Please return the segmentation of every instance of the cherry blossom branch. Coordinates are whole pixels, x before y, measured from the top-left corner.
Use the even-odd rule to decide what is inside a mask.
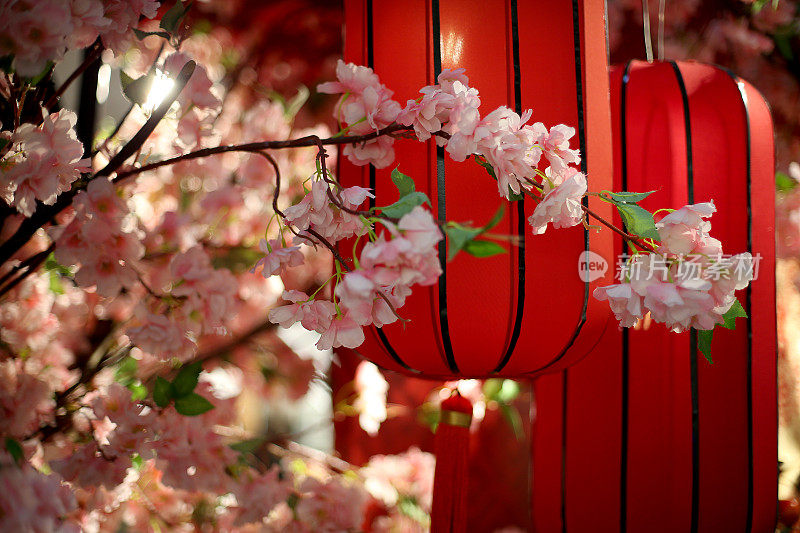
[[[584,212],[605,226],[621,236],[622,238],[635,245],[645,249],[653,253],[657,253],[656,249],[649,244],[637,237],[627,233],[615,226],[588,208],[588,206],[581,204],[581,206]]]
[[[93,180],[99,177],[108,177],[122,166],[129,157],[136,153],[166,114],[173,103],[188,82],[195,69],[196,65],[194,61],[189,61],[183,67],[178,75],[172,88],[142,127],[134,136],[108,163],[105,167],[86,179],[79,181],[75,187],[59,196],[54,204],[48,206],[38,201],[36,210],[31,217],[25,219],[14,234],[0,245],[0,265],[6,262],[27,243],[37,230],[53,220],[55,216],[69,206],[76,195],[82,190]]]
[[[44,108],[49,110],[57,102],[60,97],[73,82],[98,58],[99,58],[103,50],[103,47],[99,40],[94,43],[84,60],[59,88],[55,91],[45,103]]]
[[[643,241],[639,237],[630,234],[617,227],[593,211],[587,206],[581,203],[581,208],[586,215],[590,216],[605,226],[619,235],[625,240],[639,247],[647,250],[653,253],[658,253],[651,245]],[[543,190],[543,186],[529,178],[525,178],[527,182],[531,184],[541,192]],[[526,195],[534,199],[538,202],[542,199],[534,195],[522,187],[520,190]]]
[[[290,140],[253,142],[235,145],[223,145],[215,147],[205,148],[125,171],[119,172],[112,182],[116,183],[129,177],[165,166],[181,162],[213,155],[231,152],[255,152],[261,150],[295,148],[323,145],[338,145],[362,143],[384,135],[389,135],[404,131],[410,131],[412,127],[398,124],[394,124],[381,130],[377,130],[368,134],[353,136],[332,137],[321,139],[317,136],[313,135]]]
[[[7,273],[0,278],[0,298],[10,292],[13,288],[38,269],[45,261],[55,248],[54,242],[45,250],[31,256],[26,259],[21,263],[13,268]],[[6,283],[13,275],[26,267],[28,268],[18,276],[7,283]]]

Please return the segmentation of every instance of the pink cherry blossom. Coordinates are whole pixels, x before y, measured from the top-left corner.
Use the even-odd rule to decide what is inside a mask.
[[[71,9],[72,21],[74,28],[73,32],[68,37],[70,48],[84,48],[90,46],[97,38],[100,34],[109,28],[112,21],[104,16],[105,12],[104,6],[102,0],[72,0],[70,5]]]
[[[393,92],[384,86],[371,69],[340,61],[337,65],[337,74],[338,82],[326,82],[317,87],[318,92],[330,94],[342,94],[336,106],[336,118],[347,126],[349,135],[357,135],[384,128],[394,123],[401,111],[401,106],[391,98]],[[378,168],[384,168],[394,160],[393,137],[383,136],[376,139],[354,145],[347,145],[342,152],[356,165],[363,165],[371,163]]]
[[[477,152],[484,156],[493,169],[497,178],[498,189],[501,196],[508,199],[510,192],[519,194],[522,187],[528,189],[532,186],[525,181],[536,176],[534,167],[538,164],[542,151],[534,145],[535,133],[533,128],[524,124],[530,119],[532,111],[528,110],[521,116],[506,107],[500,107],[485,117],[476,130]]]
[[[59,333],[59,319],[52,313],[55,302],[55,296],[50,289],[50,274],[40,275],[35,274],[30,276],[11,293],[11,298],[0,306],[0,340],[9,345],[18,352],[29,350],[39,351],[46,348],[55,335]]]
[[[61,482],[60,476],[54,474],[46,475],[37,471],[28,464],[23,464],[20,468],[12,464],[9,457],[4,455],[0,469],[0,531],[63,532],[77,533],[79,529],[76,524],[69,522],[66,517],[76,508],[75,498],[71,490]]]
[[[178,98],[182,109],[187,110],[191,107],[197,107],[201,109],[216,109],[221,105],[221,101],[212,91],[212,83],[205,69],[202,65],[197,65],[187,84],[181,92]],[[165,58],[165,69],[171,76],[175,76],[180,70],[190,59],[186,54],[180,52],[176,52]]]
[[[174,357],[183,358],[193,352],[195,346],[188,333],[192,329],[182,321],[169,316],[147,313],[139,326],[128,329],[127,333],[132,343],[143,350],[163,360],[168,360]]]
[[[580,156],[578,150],[569,148],[569,139],[573,137],[575,133],[575,129],[571,127],[561,124],[554,126],[548,131],[546,127],[540,123],[534,124],[534,130],[537,134],[536,143],[550,163],[556,173],[562,172],[569,164],[576,164],[580,163]]]
[[[369,87],[375,87],[380,85],[379,77],[373,72],[371,68],[356,65],[353,63],[346,63],[340,59],[337,62],[336,72],[337,82],[325,82],[317,86],[317,91],[326,94],[339,94],[352,93],[359,94]]]
[[[430,90],[426,92],[427,87],[421,91],[424,95],[418,100],[408,100],[407,105],[397,118],[397,122],[404,125],[413,127],[419,141],[425,141],[429,139],[432,133],[442,130],[442,124],[449,119],[450,113],[455,104],[455,97],[440,90]]]
[[[51,388],[36,376],[29,374],[23,361],[10,359],[0,362],[0,413],[3,423],[0,429],[0,434],[16,438],[26,437],[45,423],[52,420],[54,404]]]
[[[329,327],[322,334],[316,345],[318,349],[325,350],[342,346],[349,348],[355,348],[359,346],[364,342],[365,338],[362,327],[352,318],[347,314],[333,318]]]
[[[303,304],[310,298],[305,293],[296,290],[284,291],[282,298],[293,303],[273,308],[269,313],[269,320],[273,323],[278,324],[285,328],[289,327],[293,324],[303,319],[304,313]]]
[[[354,483],[348,483],[342,478],[330,478],[324,482],[312,477],[308,477],[299,486],[300,499],[297,504],[296,513],[301,522],[311,531],[331,533],[345,531],[354,531],[360,529],[366,500],[366,493],[360,486]],[[344,506],[341,502],[348,502]]]
[[[265,239],[261,239],[259,246],[262,252],[266,254],[263,258],[259,259],[256,264],[250,271],[254,273],[259,267],[263,267],[261,273],[264,278],[280,273],[286,267],[292,267],[302,265],[305,260],[299,246],[286,246],[284,247],[280,239],[271,239],[268,244]]]
[[[189,417],[178,414],[172,406],[162,411],[153,427],[160,437],[154,444],[157,456],[156,464],[163,473],[164,483],[170,486],[191,491],[207,491],[225,493],[230,491],[233,481],[225,472],[226,466],[236,462],[236,454],[213,429],[216,419],[219,415],[212,410],[201,415]],[[211,397],[212,403],[218,407],[221,400]],[[200,384],[195,391],[207,395]]]
[[[394,455],[374,455],[360,472],[365,478],[365,487],[372,496],[382,501],[385,505],[394,506],[401,497],[413,498],[425,512],[430,512],[432,501],[433,481],[435,462],[435,458],[432,454],[422,451],[416,447],[412,447],[402,454]]]
[[[276,465],[262,474],[249,475],[247,480],[236,485],[234,493],[237,499],[237,506],[242,511],[237,515],[235,523],[239,525],[251,523],[261,523],[278,504],[287,500],[291,492],[291,479],[287,477],[279,478],[280,470]]]
[[[48,61],[61,59],[66,51],[68,35],[73,31],[70,3],[62,0],[17,0],[4,3],[0,20],[0,54],[14,56],[14,68],[21,76],[34,77],[44,70]]]
[[[118,54],[127,50],[132,39],[131,28],[137,28],[140,17],[154,18],[157,14],[160,3],[156,0],[104,0],[105,10],[104,16],[110,20],[110,26],[102,31],[101,35],[104,45]]]
[[[52,205],[59,194],[69,189],[72,183],[84,172],[89,170],[87,162],[81,159],[83,154],[83,145],[77,139],[74,129],[76,114],[71,111],[60,111],[46,117],[41,125],[37,127],[31,124],[23,124],[14,133],[12,137],[13,148],[0,167],[0,192],[7,203],[15,206],[18,211],[26,216],[31,216],[36,207],[35,201],[39,200],[48,205]]]
[[[533,214],[528,218],[528,222],[532,226],[534,235],[545,233],[548,223],[552,224],[554,228],[562,228],[574,226],[581,223],[583,215],[581,200],[587,191],[586,177],[577,171],[545,195],[536,207]]]
[[[443,237],[438,225],[434,219],[430,211],[420,206],[416,206],[413,210],[402,217],[398,222],[397,227],[403,232],[403,236],[412,243],[416,250],[422,253],[430,251]]]

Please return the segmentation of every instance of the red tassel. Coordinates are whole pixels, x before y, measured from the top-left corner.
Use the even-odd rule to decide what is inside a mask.
[[[441,416],[435,437],[435,451],[436,459],[431,520],[431,533],[462,533],[466,531],[466,502],[468,482],[469,429],[472,415],[472,406],[469,401],[456,392],[453,396],[443,401],[441,407]]]

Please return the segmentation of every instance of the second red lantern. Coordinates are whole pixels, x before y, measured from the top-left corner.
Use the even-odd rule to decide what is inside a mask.
[[[634,63],[612,70],[611,85],[615,148],[615,190],[657,191],[641,203],[650,210],[714,200],[718,211],[711,219],[713,236],[721,240],[729,253],[750,252],[758,261],[757,279],[738,296],[751,319],[738,321],[736,330],[717,329],[712,345],[713,365],[699,353],[695,333],[676,334],[653,322],[632,330],[609,329],[592,355],[559,375],[544,377],[536,382],[537,417],[533,441],[534,485],[533,514],[536,531],[708,532],[735,531],[774,531],[777,491],[776,333],[774,255],[774,168],[772,123],[766,102],[752,86],[721,68],[693,62]]]

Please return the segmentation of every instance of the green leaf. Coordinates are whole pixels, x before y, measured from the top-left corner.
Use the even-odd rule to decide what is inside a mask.
[[[138,368],[138,361],[134,358],[130,356],[127,356],[115,367],[114,380],[126,387],[130,383],[135,380],[136,373]]]
[[[629,203],[635,204],[644,199],[656,191],[650,191],[645,193],[627,192],[607,192],[608,195],[614,202]]]
[[[724,324],[721,325],[726,328],[731,330],[735,329],[735,321],[737,317],[749,318],[746,312],[741,304],[737,299],[734,303],[729,309],[723,316]]]
[[[421,192],[411,192],[406,195],[401,197],[397,202],[385,207],[379,208],[384,216],[394,218],[399,218],[410,212],[416,207],[425,203],[431,205],[427,195]]]
[[[259,447],[263,445],[266,439],[264,438],[253,438],[230,444],[229,447],[234,450],[241,453],[252,453],[256,451]]]
[[[499,208],[493,216],[488,223],[481,228],[481,234],[495,227],[502,219],[504,214],[505,208],[503,204],[500,204]]]
[[[499,208],[487,224],[479,228],[475,228],[455,223],[451,223],[444,229],[448,239],[448,261],[453,259],[460,250],[464,249],[467,244],[477,237],[496,226],[502,220],[505,209],[504,205],[500,204]],[[479,253],[484,250],[489,251],[484,245],[476,245],[475,251]],[[494,252],[487,255],[495,255],[495,253],[505,253],[505,249],[499,246],[491,248],[494,250],[502,249],[502,252]]]
[[[500,411],[511,427],[517,440],[520,440],[525,436],[522,428],[522,420],[519,413],[515,407],[506,403],[502,403],[499,407]]]
[[[15,461],[19,464],[24,460],[24,453],[22,447],[18,441],[10,437],[6,437],[5,442],[5,448]]]
[[[513,192],[509,185],[508,194],[508,200],[511,202],[518,201],[524,199],[524,195],[522,193],[518,194]]]
[[[496,180],[496,175],[492,166],[483,158],[478,156],[479,155],[474,155],[474,158],[477,163],[484,168],[491,177]]]
[[[415,185],[412,178],[402,173],[397,169],[400,167],[396,167],[391,174],[391,179],[399,191],[400,199],[410,194],[415,191]]]
[[[61,264],[56,261],[52,252],[46,259],[44,264],[44,268],[48,271],[53,271],[63,276],[71,276],[72,274],[71,269]]]
[[[785,59],[790,62],[794,60],[794,56],[793,52],[792,43],[794,36],[792,32],[783,31],[775,34],[772,37],[778,50]]]
[[[787,174],[780,172],[776,172],[776,190],[780,192],[786,192],[792,190],[797,186],[798,182]]]
[[[35,86],[39,83],[49,74],[52,69],[54,65],[54,61],[48,61],[44,69],[38,74],[31,78],[26,81],[31,86]]]
[[[496,400],[499,393],[505,380],[501,378],[491,378],[484,381],[482,391],[485,398],[491,400]]]
[[[714,364],[711,356],[711,345],[713,337],[714,330],[697,330],[697,344],[698,348],[705,357],[709,364]]]
[[[59,274],[54,271],[49,271],[49,285],[50,291],[54,293],[60,295],[65,293]]]
[[[131,399],[134,401],[144,400],[147,396],[147,390],[145,386],[139,381],[135,381],[127,385],[127,387],[131,392]]]
[[[167,40],[171,37],[169,33],[165,32],[152,32],[144,31],[134,28],[132,28],[134,33],[139,40],[142,40],[149,36],[155,35],[163,38]]]
[[[142,469],[143,463],[143,459],[138,453],[134,453],[132,457],[131,458],[132,465],[134,469],[138,471]]]
[[[646,238],[661,239],[656,228],[654,219],[652,214],[638,205],[632,203],[614,202],[622,218],[628,232],[635,235]]]
[[[181,0],[176,0],[175,4],[163,15],[158,26],[171,34],[175,32],[181,20],[187,13],[191,4],[184,5]]]
[[[515,381],[510,379],[504,379],[501,387],[496,396],[496,400],[503,403],[509,403],[518,397],[520,390],[519,384]]]
[[[284,112],[287,117],[291,119],[295,116],[306,102],[310,95],[310,91],[304,84],[298,87],[297,94],[287,102],[284,103]]]
[[[154,382],[153,398],[156,404],[160,407],[165,407],[169,404],[172,397],[172,384],[162,377],[158,376]]]
[[[406,516],[425,527],[426,530],[430,525],[430,517],[425,511],[417,502],[415,498],[407,496],[401,496],[397,504],[397,507],[401,514]]]
[[[481,228],[472,228],[455,224],[445,228],[448,240],[448,261],[453,259],[458,252],[463,249],[466,244],[481,233]]]
[[[185,416],[195,416],[200,415],[214,408],[214,405],[205,398],[196,393],[192,393],[188,395],[175,400],[175,408],[177,412]]]
[[[507,250],[495,242],[486,240],[477,240],[473,239],[466,242],[463,247],[463,251],[476,257],[488,257],[500,254],[507,253]]]
[[[197,385],[199,376],[202,369],[202,365],[200,361],[183,366],[175,378],[172,382],[172,396],[177,399],[184,397],[192,393]]]
[[[155,71],[152,71],[145,75],[137,79],[132,78],[123,71],[120,71],[120,80],[123,92],[126,98],[131,102],[137,104],[142,105],[146,102],[155,77]]]

